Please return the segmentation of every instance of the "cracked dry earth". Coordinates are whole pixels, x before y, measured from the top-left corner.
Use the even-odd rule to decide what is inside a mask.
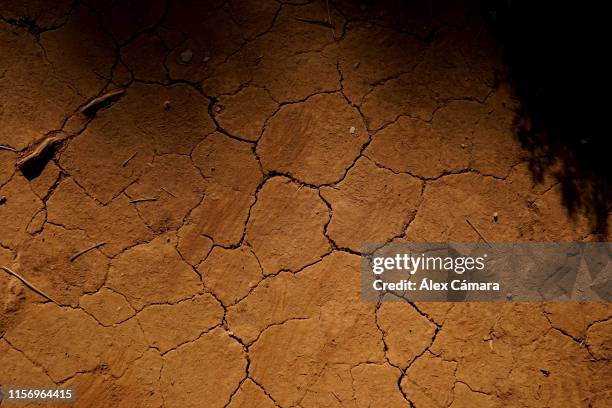
[[[0,8],[0,196],[0,264],[18,273],[50,297],[41,296],[14,277],[0,271],[0,385],[76,388],[78,407],[608,407],[612,405],[612,307],[608,304],[479,304],[362,302],[358,291],[361,242],[480,240],[464,219],[468,218],[489,241],[580,241],[593,239],[587,214],[568,215],[562,204],[560,186],[553,176],[535,184],[512,127],[518,102],[506,80],[500,50],[478,17],[478,9],[416,3],[365,7],[346,1],[101,1],[2,1]],[[26,178],[14,164],[48,136],[65,138],[37,175]],[[87,116],[80,109],[99,95],[118,88],[124,91]]]

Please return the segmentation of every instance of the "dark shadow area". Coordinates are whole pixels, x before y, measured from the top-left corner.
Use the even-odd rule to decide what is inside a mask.
[[[17,165],[26,179],[30,181],[38,177],[42,172],[46,166],[53,158],[57,149],[58,142],[54,138],[49,138],[40,143],[34,150],[23,158]]]
[[[522,106],[517,113],[515,124],[518,139],[529,154],[529,165],[535,181],[540,183],[548,173],[560,183],[564,205],[572,216],[583,210],[591,220],[593,232],[605,240],[608,232],[607,220],[610,209],[610,161],[606,129],[601,125],[607,116],[603,109],[603,80],[607,75],[601,72],[606,51],[602,34],[605,25],[599,25],[599,19],[605,15],[604,11],[587,4],[579,3],[516,1],[483,2],[487,19],[503,48],[509,75]]]

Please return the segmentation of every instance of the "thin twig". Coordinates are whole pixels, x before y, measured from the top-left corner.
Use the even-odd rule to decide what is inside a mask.
[[[7,267],[0,266],[0,268],[9,274],[17,278],[21,281],[28,287],[35,292],[40,295],[59,306],[60,306],[60,304],[44,292],[35,286],[23,277],[17,273],[13,271]]]
[[[134,152],[133,154],[122,163],[122,167],[124,167],[136,156],[138,152]]]
[[[465,219],[468,224],[483,240],[487,245],[491,246],[489,242],[486,239],[472,223],[466,218],[467,219]]]
[[[175,198],[177,198],[177,196],[171,192],[166,189],[167,188],[161,187],[159,188],[168,194]]]
[[[328,17],[328,22],[330,27],[332,31],[332,35],[334,40],[336,39],[335,33],[335,29],[332,23],[330,10],[329,5],[329,0],[326,0],[326,4]]]
[[[13,152],[17,152],[17,150],[9,146],[1,145],[0,146],[0,150],[5,150]]]
[[[342,402],[338,396],[332,391],[330,392],[332,396],[334,396],[337,401],[342,405]]]
[[[156,201],[159,199],[156,197],[149,197],[147,198],[141,198],[130,200],[130,203],[136,203],[152,201]]]
[[[100,247],[106,244],[106,242],[100,242],[85,249],[77,253],[70,257],[70,261],[72,262],[79,257],[84,254],[92,250]]]

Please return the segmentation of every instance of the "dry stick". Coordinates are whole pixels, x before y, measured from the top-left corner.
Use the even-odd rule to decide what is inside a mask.
[[[468,224],[483,240],[487,245],[491,246],[489,242],[486,239],[478,230],[467,218],[465,219]]]
[[[177,198],[176,195],[175,195],[169,191],[165,188],[163,187],[161,187],[159,188],[168,194],[175,198]]]
[[[1,145],[0,146],[0,150],[5,150],[13,152],[17,152],[17,150],[9,146]]]
[[[0,270],[1,269],[17,278],[21,281],[28,287],[35,292],[40,295],[59,306],[61,306],[61,305],[44,292],[35,286],[23,277],[10,269],[6,267],[0,266]]]
[[[80,109],[81,113],[85,112],[97,106],[102,104],[108,100],[116,96],[123,94],[126,91],[123,89],[115,89],[104,94],[92,100]]]
[[[324,27],[333,28],[330,23],[324,20],[308,19],[306,18],[296,17],[295,20],[306,23],[310,24],[319,25]]]
[[[100,247],[106,244],[106,242],[100,242],[79,252],[75,254],[69,258],[71,262],[72,262],[80,256],[92,250]]]
[[[130,203],[137,203],[151,201],[156,201],[159,199],[155,197],[150,197],[148,198],[142,198],[130,200]]]
[[[124,167],[136,156],[138,152],[134,152],[131,156],[122,163],[122,167]]]

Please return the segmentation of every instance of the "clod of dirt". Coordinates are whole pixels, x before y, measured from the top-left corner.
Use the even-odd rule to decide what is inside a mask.
[[[254,255],[248,248],[244,247],[236,249],[227,249],[220,247],[215,247],[208,257],[198,269],[200,273],[204,278],[205,283],[220,301],[226,305],[230,305],[235,303],[248,294],[250,289],[258,282],[262,279],[263,275],[257,259]]]
[[[192,60],[193,56],[193,52],[189,49],[186,50],[182,52],[181,52],[180,56],[181,62],[185,63],[189,63]]]
[[[237,93],[232,95],[222,96],[219,99],[217,105],[222,107],[222,112],[215,115],[220,126],[226,131],[235,136],[245,140],[253,141],[257,141],[263,132],[265,123],[278,109],[278,104],[273,100],[265,89],[253,86],[248,86]]]
[[[128,366],[146,351],[147,347],[141,331],[134,320],[120,326],[104,328],[79,309],[61,308],[49,303],[35,305],[31,315],[25,317],[21,322],[6,333],[5,338],[20,349],[28,348],[34,357],[33,361],[43,368],[53,381],[64,381],[80,371],[90,371],[98,367],[108,366],[111,374],[119,375]],[[89,342],[74,341],[86,335],[91,337]],[[47,349],[53,349],[56,353],[43,353]]]
[[[87,294],[81,297],[79,301],[79,306],[101,323],[108,326],[122,322],[133,316],[135,312],[129,304],[124,296],[112,291],[107,288],[103,288],[92,294]]]
[[[148,172],[126,190],[127,194],[134,199],[138,198],[155,197],[156,201],[142,202],[138,206],[139,213],[148,226],[157,231],[163,231],[169,228],[177,228],[181,226],[183,218],[202,200],[205,188],[204,182],[198,170],[192,164],[191,160],[187,157],[179,155],[165,155],[157,158],[150,164]]]
[[[346,177],[335,187],[323,187],[320,191],[322,196],[330,205],[333,210],[332,219],[327,230],[330,237],[338,246],[359,251],[362,242],[384,242],[400,234],[403,230],[410,213],[416,209],[422,186],[420,180],[405,174],[396,174],[388,170],[379,168],[369,160],[361,158],[349,171]],[[381,199],[384,195],[386,200]]]
[[[8,197],[6,203],[1,206],[0,217],[0,247],[8,248],[17,246],[30,238],[27,227],[38,212],[42,210],[44,205],[40,199],[31,189],[27,180],[19,174],[15,173],[12,179],[0,188],[0,194]]]
[[[262,59],[257,65],[257,69],[253,74],[253,80],[255,84],[268,90],[273,98],[279,102],[295,102],[304,100],[313,94],[327,91],[332,92],[339,89],[339,73],[335,62],[318,52],[307,52],[285,58],[280,61],[276,59]],[[311,72],[317,72],[316,78]],[[338,122],[343,118],[337,118]]]
[[[302,182],[318,185],[337,182],[342,179],[345,173],[359,154],[362,147],[367,141],[367,130],[357,110],[349,105],[341,95],[336,93],[311,96],[304,103],[284,105],[269,121],[256,149],[264,170],[288,173]],[[356,128],[356,137],[346,137],[347,128],[345,124],[353,124]]]
[[[190,220],[199,225],[200,232],[214,239],[215,243],[226,245],[238,244],[244,230],[244,224],[248,216],[249,208],[255,200],[254,194],[263,177],[260,171],[259,166],[249,144],[232,139],[219,133],[214,133],[201,142],[192,153],[193,161],[202,172],[208,183],[206,190],[206,196],[202,202],[190,215]]]
[[[202,287],[198,276],[189,265],[182,260],[176,250],[173,242],[167,242],[167,238],[173,238],[170,235],[158,237],[149,243],[136,246],[122,253],[112,261],[108,274],[107,286],[112,290],[123,295],[134,309],[141,310],[145,305],[167,303],[175,303],[195,296]]]
[[[300,189],[298,185],[283,177],[275,177],[266,183],[258,194],[258,199],[251,211],[251,215],[247,227],[246,240],[251,246],[265,271],[276,272],[285,269],[294,271],[314,262],[329,252],[329,244],[323,233],[324,227],[329,222],[329,216],[327,208],[315,190],[305,187]]]
[[[172,305],[166,304],[151,305],[140,312],[137,318],[150,345],[158,349],[163,353],[175,348],[181,344],[197,339],[201,333],[207,331],[220,324],[223,316],[223,309],[211,294],[202,294]]]
[[[194,407],[199,406],[222,407],[233,390],[238,388],[247,367],[247,358],[242,346],[221,329],[217,328],[203,335],[196,340],[169,352],[165,357],[160,379],[162,391],[169,408],[180,407]],[[201,361],[206,361],[208,368],[202,371],[201,367]]]

